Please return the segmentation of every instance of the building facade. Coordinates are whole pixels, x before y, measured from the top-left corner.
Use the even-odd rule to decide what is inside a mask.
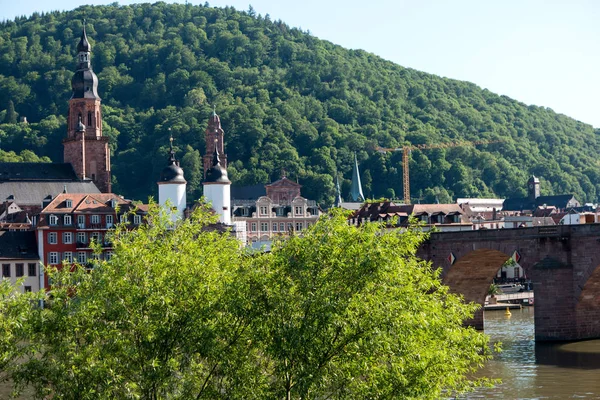
[[[8,279],[14,284],[20,279],[24,279],[20,289],[22,292],[38,291],[41,286],[40,279],[43,275],[37,249],[35,232],[31,231],[0,231],[0,262],[2,279]]]
[[[293,232],[300,232],[316,222],[321,212],[315,201],[309,200],[301,196],[301,185],[290,180],[284,176],[279,180],[266,186],[266,195],[254,200],[233,200],[233,219],[237,222],[245,222],[246,229],[247,244],[258,246],[263,244],[268,246],[273,239],[287,236]]]
[[[63,262],[70,263],[78,262],[83,265],[90,265],[97,259],[109,259],[112,255],[112,244],[110,240],[110,232],[118,222],[125,223],[134,228],[142,224],[147,211],[147,205],[134,205],[130,200],[126,200],[114,194],[70,194],[64,193],[57,196],[42,210],[37,228],[37,242],[41,262],[45,265],[60,266]],[[100,244],[103,251],[99,254],[95,254],[91,244],[93,242]],[[47,278],[44,279],[44,288],[48,285]]]

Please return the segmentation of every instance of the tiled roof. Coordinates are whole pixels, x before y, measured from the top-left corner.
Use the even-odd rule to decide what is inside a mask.
[[[570,194],[562,194],[564,195],[543,196],[539,196],[533,201],[528,198],[516,198],[506,199],[503,204],[503,211],[511,211],[534,210],[538,207],[545,205],[549,207],[553,206],[559,209],[563,209],[574,199],[574,195]]]
[[[255,200],[262,196],[266,195],[266,190],[264,184],[255,184],[257,185],[243,186],[231,186],[231,198],[234,200]]]
[[[0,164],[0,181],[77,181],[78,178],[70,163],[18,163],[4,162]]]
[[[15,201],[19,206],[26,205],[41,205],[44,198],[49,195],[53,197],[63,192],[66,185],[67,193],[98,193],[100,192],[92,181],[75,181],[71,182],[63,181],[0,181],[0,201],[5,200],[8,196],[13,195]]]
[[[114,199],[117,207],[122,211],[125,212],[137,207],[138,210],[144,213],[148,211],[148,206],[142,204],[138,205],[134,205],[132,201],[123,198],[113,193],[100,193],[88,194],[66,193],[61,193],[52,200],[41,212],[41,217],[38,226],[47,226],[47,216],[51,214],[94,213],[92,214],[114,213],[114,209],[109,202]],[[67,200],[71,200],[71,206],[67,207]]]
[[[0,231],[0,260],[17,259],[25,259],[38,260],[39,258],[37,251],[36,239],[34,231]]]

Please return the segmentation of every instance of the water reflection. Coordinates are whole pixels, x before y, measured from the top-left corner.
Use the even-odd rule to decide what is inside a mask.
[[[485,376],[502,379],[502,384],[490,389],[481,389],[467,396],[470,399],[576,399],[600,399],[600,340],[596,340],[563,344],[535,344],[534,335],[533,308],[524,308],[520,310],[513,310],[510,318],[506,317],[503,311],[485,312],[485,331],[493,340],[503,342],[503,352],[497,355],[494,360],[490,361],[480,373]]]

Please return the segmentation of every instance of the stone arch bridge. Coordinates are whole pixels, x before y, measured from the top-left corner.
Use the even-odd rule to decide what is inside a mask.
[[[451,291],[462,294],[465,300],[483,304],[492,280],[503,263],[517,251],[520,256],[519,263],[533,284],[535,300],[535,340],[540,341],[565,341],[600,338],[600,224],[584,224],[580,225],[564,225],[511,229],[432,233],[429,239],[423,243],[417,254],[423,259],[431,261],[434,267],[442,267],[442,279]],[[483,307],[468,324],[483,330]]]

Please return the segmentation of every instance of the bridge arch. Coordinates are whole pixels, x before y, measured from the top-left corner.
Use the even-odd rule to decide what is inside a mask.
[[[483,304],[490,284],[500,266],[516,251],[521,258],[518,262],[532,282],[535,293],[535,338],[541,341],[561,341],[600,338],[600,224],[585,224],[587,225],[546,226],[530,228],[432,233],[429,239],[421,245],[417,255],[442,269],[442,279],[452,292],[461,293],[467,301]],[[483,330],[483,311],[480,311],[469,324]]]

